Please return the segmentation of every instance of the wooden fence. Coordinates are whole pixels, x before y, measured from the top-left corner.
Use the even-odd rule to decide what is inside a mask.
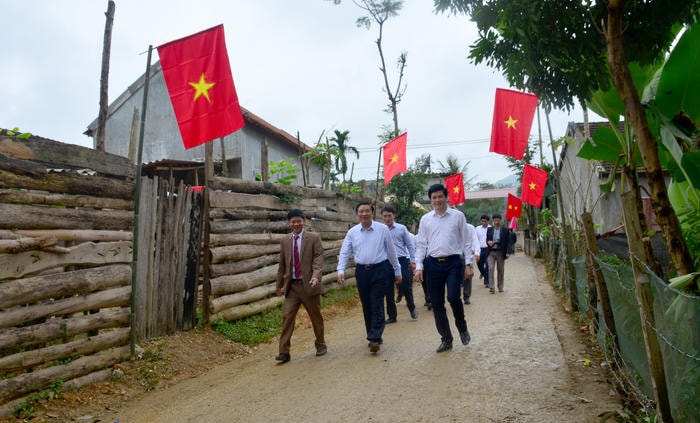
[[[234,320],[281,304],[284,298],[274,296],[280,238],[289,232],[286,215],[291,208],[301,208],[308,214],[307,229],[322,234],[325,256],[323,283],[335,287],[337,256],[346,230],[357,222],[353,207],[360,198],[347,197],[334,192],[214,177],[203,196],[170,177],[143,177],[138,218],[137,262],[133,262],[135,168],[125,158],[40,138],[21,139],[0,135],[0,415],[8,415],[32,393],[61,381],[65,390],[111,377],[112,366],[130,358],[130,337],[139,340],[193,327],[199,310],[207,323],[215,319]],[[354,283],[352,267],[346,271],[347,284]]]
[[[111,365],[130,358],[130,315],[134,171],[127,159],[76,146],[40,139],[23,140],[11,137],[0,137],[0,376],[0,404],[5,404],[4,414],[27,395],[60,380],[68,388],[109,377]]]
[[[210,263],[204,282],[205,319],[209,321],[219,319],[230,321],[282,304],[283,297],[275,297],[275,283],[279,258],[279,240],[290,232],[286,217],[288,211],[294,208],[301,208],[307,216],[306,230],[321,233],[324,249],[324,275],[322,281],[328,287],[335,287],[337,258],[344,235],[351,226],[357,223],[354,207],[359,198],[349,198],[330,191],[266,183],[220,178],[216,178],[210,183],[212,189],[209,193],[209,231],[206,232]],[[349,285],[354,283],[354,267],[346,271]]]

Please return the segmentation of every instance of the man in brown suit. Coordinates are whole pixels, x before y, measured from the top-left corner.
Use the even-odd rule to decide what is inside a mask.
[[[311,320],[315,336],[316,356],[326,355],[327,349],[324,338],[324,324],[321,312],[320,298],[324,288],[321,281],[323,264],[323,249],[321,239],[319,234],[304,231],[305,216],[302,210],[293,209],[287,215],[289,225],[292,230],[291,236],[287,236],[281,239],[279,265],[277,275],[276,292],[278,296],[284,295],[283,324],[279,342],[279,353],[275,358],[280,364],[288,362],[290,358],[290,342],[294,328],[297,313],[302,303]]]

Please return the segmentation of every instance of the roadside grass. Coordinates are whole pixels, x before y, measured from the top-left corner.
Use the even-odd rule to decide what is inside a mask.
[[[253,345],[267,342],[279,334],[281,330],[283,314],[283,307],[279,306],[232,322],[226,322],[222,320],[218,320],[212,323],[212,329],[227,339],[246,345]],[[328,290],[321,298],[321,305],[325,318],[342,312],[357,305],[359,299],[356,287],[349,286],[343,288]]]

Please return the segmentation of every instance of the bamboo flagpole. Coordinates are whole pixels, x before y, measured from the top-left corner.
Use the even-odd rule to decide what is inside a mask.
[[[130,320],[130,352],[132,361],[135,356],[136,334],[136,316],[135,312],[136,306],[136,301],[135,296],[136,292],[139,245],[139,215],[141,188],[142,165],[143,145],[146,117],[148,93],[152,53],[153,47],[149,44],[147,56],[147,65],[145,75],[143,96],[140,123],[140,129],[138,143],[136,167],[136,185],[134,205],[134,218],[132,244],[132,265],[131,296],[130,305],[131,309]]]

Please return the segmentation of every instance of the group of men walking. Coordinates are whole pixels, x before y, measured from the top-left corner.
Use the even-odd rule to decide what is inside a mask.
[[[360,202],[355,209],[359,223],[348,230],[340,250],[337,268],[337,280],[339,287],[345,284],[345,272],[352,256],[355,266],[355,278],[362,309],[369,351],[375,354],[381,349],[385,325],[398,321],[396,302],[404,298],[412,319],[418,318],[412,287],[414,280],[423,285],[427,306],[432,309],[436,328],[441,342],[435,351],[439,353],[452,349],[454,338],[447,314],[446,301],[450,306],[460,342],[464,345],[469,344],[471,338],[464,312],[464,304],[470,304],[474,262],[478,267],[481,277],[491,293],[503,292],[503,263],[512,251],[512,241],[509,229],[501,226],[500,215],[493,214],[493,226],[489,225],[489,216],[482,216],[480,226],[476,228],[467,222],[462,212],[449,206],[447,189],[442,184],[434,184],[427,191],[433,209],[420,218],[419,228],[414,241],[406,226],[395,221],[396,210],[389,205],[380,210],[384,224],[374,220],[374,206],[368,202]],[[303,303],[310,317],[315,335],[316,356],[326,355],[323,320],[320,310],[320,297],[324,290],[321,281],[323,263],[323,251],[320,235],[304,231],[305,216],[301,210],[295,209],[288,213],[288,223],[293,233],[281,240],[276,294],[285,296],[282,333],[279,342],[278,362],[284,363],[290,360],[290,342],[298,310]],[[399,297],[394,301],[394,285],[398,287]]]

